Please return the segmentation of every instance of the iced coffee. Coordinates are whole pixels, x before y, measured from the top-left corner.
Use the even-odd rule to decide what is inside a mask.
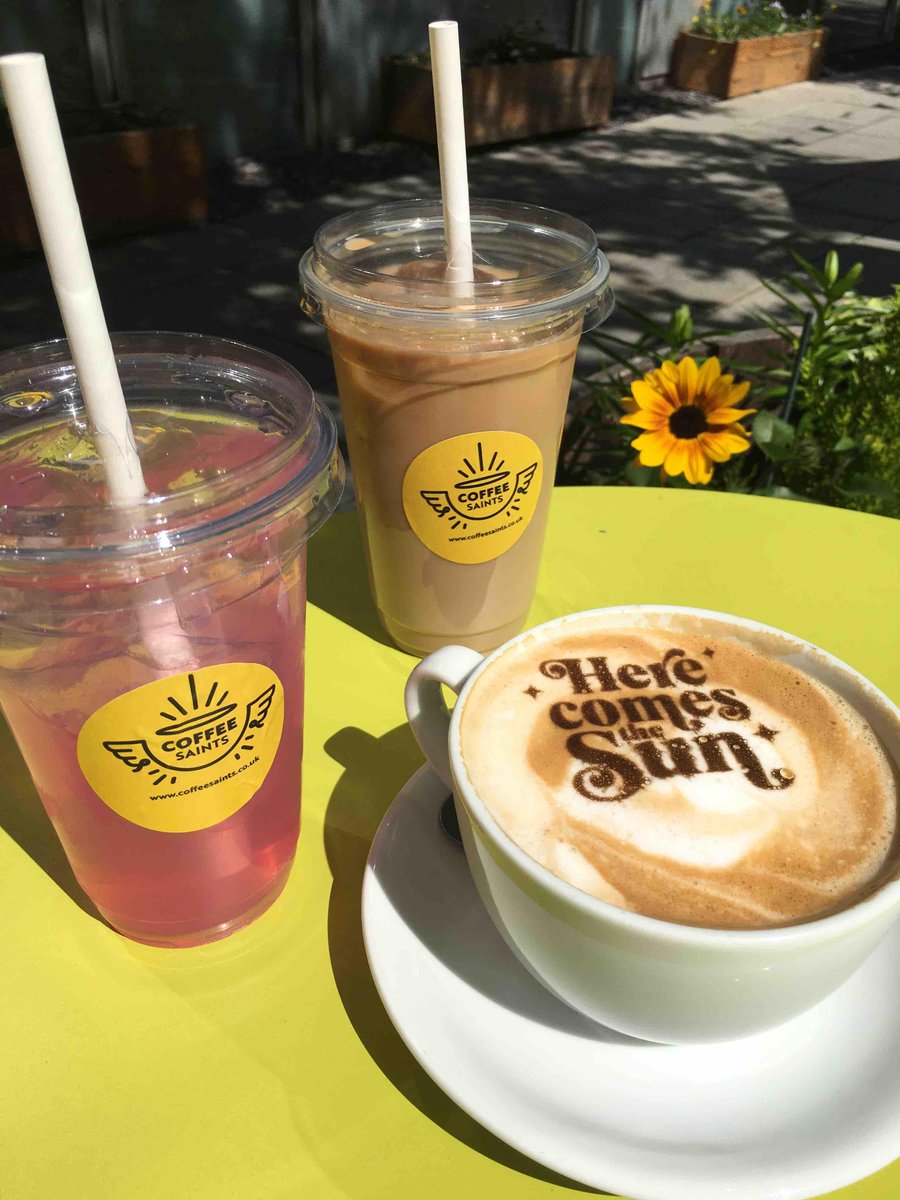
[[[452,641],[485,651],[502,643],[523,627],[534,591],[578,340],[584,328],[599,323],[613,306],[606,262],[591,231],[580,222],[549,210],[498,202],[472,202],[475,282],[467,285],[446,282],[441,208],[439,202],[405,202],[341,217],[323,227],[300,265],[305,307],[324,321],[329,333],[357,494],[373,595],[383,625],[398,646],[421,655]]]

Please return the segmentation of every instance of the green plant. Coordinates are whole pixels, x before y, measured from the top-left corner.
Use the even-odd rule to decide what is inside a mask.
[[[837,253],[830,250],[820,268],[794,253],[798,270],[775,282],[762,280],[793,316],[784,320],[759,312],[760,325],[772,332],[773,349],[765,365],[752,365],[720,353],[732,372],[752,383],[746,403],[758,411],[751,428],[753,449],[715,467],[711,489],[813,501],[900,517],[900,286],[891,297],[871,298],[856,293],[863,269],[858,263],[842,274]],[[668,358],[715,353],[721,334],[711,331],[697,334],[689,307],[682,304],[664,326],[626,308],[641,332],[633,342],[599,331],[590,337],[604,360],[601,369],[577,385],[571,419],[561,449],[559,482],[688,487],[684,478],[670,479],[656,468],[639,466],[632,444],[637,431],[621,424],[632,382],[654,372]]]
[[[793,251],[798,270],[777,283],[762,281],[798,319],[809,318],[808,343],[800,354],[800,334],[794,326],[761,312],[759,320],[782,339],[786,349],[755,398],[770,406],[758,415],[753,427],[754,440],[774,465],[774,476],[791,491],[821,502],[890,515],[900,515],[900,288],[887,298],[863,297],[855,291],[864,270],[858,262],[842,275],[837,251],[830,250],[820,268]],[[777,407],[787,402],[789,379],[798,353],[799,361],[794,405],[789,413],[778,415]]]
[[[467,65],[486,65],[544,61],[569,56],[570,51],[557,46],[547,40],[545,27],[540,20],[530,21],[521,20],[501,27],[493,37],[484,40],[472,48],[465,56]]]
[[[716,40],[736,40],[780,35],[814,28],[821,24],[821,17],[811,10],[795,14],[790,11],[778,0],[751,0],[735,7],[708,0],[692,20],[690,32]]]
[[[99,105],[76,101],[65,106],[61,103],[58,110],[61,129],[65,138],[116,132],[133,129],[148,129],[179,123],[180,117],[173,110],[161,109],[150,110],[134,104]],[[8,113],[5,107],[0,109],[0,146],[10,146],[15,144]]]
[[[539,20],[530,21],[520,20],[500,27],[495,34],[462,53],[464,66],[480,66],[548,61],[572,56],[572,52],[547,40],[545,25]],[[392,61],[430,66],[430,54],[427,50],[395,56]]]

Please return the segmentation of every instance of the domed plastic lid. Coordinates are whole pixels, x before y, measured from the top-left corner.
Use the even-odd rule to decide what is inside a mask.
[[[202,543],[262,526],[282,515],[291,515],[291,536],[303,542],[330,516],[340,497],[345,476],[333,417],[316,399],[307,381],[286,362],[253,347],[201,335],[157,332],[113,334],[113,345],[149,493],[143,501],[119,506],[107,502],[102,468],[94,448],[68,343],[61,339],[0,354],[0,572],[35,563],[134,562],[136,557],[169,558],[180,551],[195,553]]]
[[[586,328],[593,328],[608,316],[614,305],[608,260],[599,249],[594,232],[580,220],[546,208],[506,201],[472,200],[471,205],[475,279],[471,285],[447,282],[442,207],[440,200],[411,200],[347,213],[324,224],[300,262],[301,306],[312,319],[326,321],[330,306],[375,320],[427,321],[440,324],[457,321],[506,321],[543,323],[582,310]]]

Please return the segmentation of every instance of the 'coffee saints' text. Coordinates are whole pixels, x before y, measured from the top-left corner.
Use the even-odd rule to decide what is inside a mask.
[[[729,686],[704,689],[709,673],[700,661],[686,657],[684,649],[671,648],[656,662],[644,665],[628,663],[612,668],[607,657],[561,658],[541,662],[540,671],[548,679],[568,681],[574,700],[557,701],[547,710],[551,723],[568,733],[566,748],[576,762],[588,764],[577,772],[572,783],[580,793],[591,800],[622,801],[646,787],[652,780],[740,770],[754,787],[766,790],[784,790],[794,782],[793,773],[781,767],[767,772],[746,734],[731,730],[700,734],[707,720],[717,718],[732,722],[749,722],[753,711]],[[666,725],[697,737],[665,736]],[[654,689],[642,695],[612,696],[624,690]],[[649,721],[655,723],[646,728],[636,727]]]

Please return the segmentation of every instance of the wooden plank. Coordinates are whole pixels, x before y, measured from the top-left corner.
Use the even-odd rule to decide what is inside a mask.
[[[609,56],[552,60],[547,62],[496,65],[463,69],[463,85],[468,145],[485,145],[534,135],[601,126],[608,120],[615,79],[615,63]],[[389,64],[386,80],[388,89],[387,129],[393,135],[434,143],[435,137],[430,68],[407,64]]]
[[[202,131],[197,126],[189,125],[112,132],[71,139],[66,145],[75,188],[87,233],[98,237],[206,219],[208,206]],[[0,251],[11,252],[38,249],[40,242],[15,147],[0,148]]]
[[[727,93],[729,98],[815,78],[821,69],[827,31],[816,29],[775,37],[743,40],[736,43],[736,51]]]
[[[725,98],[728,93],[728,84],[734,59],[736,43],[716,40],[682,32],[677,42],[673,64],[672,85],[683,90],[694,90]]]
[[[724,99],[816,78],[821,70],[828,30],[814,29],[765,38],[743,39],[731,42],[719,41],[684,32],[680,35],[673,60],[672,81],[675,87],[709,93]]]

